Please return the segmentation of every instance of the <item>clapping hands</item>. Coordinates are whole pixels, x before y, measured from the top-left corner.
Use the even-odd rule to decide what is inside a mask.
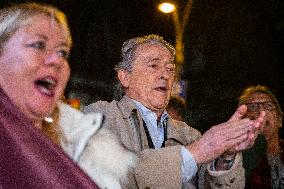
[[[193,156],[197,164],[202,163],[206,163],[211,161],[215,159],[221,155],[225,153],[229,154],[236,153],[249,148],[252,146],[263,125],[265,114],[265,112],[261,112],[261,113],[257,119],[253,120],[246,118],[242,118],[246,114],[247,108],[245,105],[241,105],[236,111],[230,119],[226,122],[212,127],[207,131],[204,134],[200,139],[191,144],[187,146],[187,148]]]

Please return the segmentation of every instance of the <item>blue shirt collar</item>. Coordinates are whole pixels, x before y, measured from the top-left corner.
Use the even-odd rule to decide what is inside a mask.
[[[157,122],[157,117],[156,113],[155,113],[149,109],[147,108],[141,103],[140,102],[133,99],[132,99],[136,105],[138,109],[142,115],[143,118],[151,117],[151,118],[156,120]],[[169,115],[165,109],[164,112],[162,114],[160,122],[162,122],[166,121],[169,117]]]

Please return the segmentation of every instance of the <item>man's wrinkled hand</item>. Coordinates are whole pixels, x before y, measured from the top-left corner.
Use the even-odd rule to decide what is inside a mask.
[[[246,148],[254,141],[257,132],[262,122],[263,116],[260,116],[259,120],[253,121],[247,118],[241,119],[246,112],[246,106],[240,106],[230,119],[229,121],[212,127],[206,132],[204,134],[200,139],[191,144],[186,147],[191,153],[197,163],[205,163],[214,160],[225,152],[229,152],[229,148],[232,151],[229,153],[234,153]]]
[[[248,130],[247,137],[245,140],[239,143],[229,150],[228,151],[227,150],[225,154],[230,154],[240,152],[247,149],[251,148],[254,144],[256,138],[263,128],[264,126],[265,115],[266,115],[264,111],[262,111],[257,119],[253,120],[252,121],[252,127]],[[233,116],[230,118],[228,122],[229,122],[237,120],[237,117],[243,116],[245,115],[247,111],[247,107],[245,105],[241,105],[243,106],[240,106]],[[239,115],[234,115],[237,114]]]

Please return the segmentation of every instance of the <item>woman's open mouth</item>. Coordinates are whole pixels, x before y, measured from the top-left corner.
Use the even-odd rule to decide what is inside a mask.
[[[34,82],[35,84],[35,86],[40,93],[49,97],[53,97],[55,93],[55,89],[57,85],[57,80],[53,77],[47,76],[49,77],[46,77],[38,79]]]

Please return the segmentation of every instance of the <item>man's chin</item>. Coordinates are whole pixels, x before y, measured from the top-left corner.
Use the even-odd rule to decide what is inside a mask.
[[[162,102],[164,103],[156,103],[155,106],[156,109],[162,110],[166,109],[166,107],[168,103],[166,102]]]

